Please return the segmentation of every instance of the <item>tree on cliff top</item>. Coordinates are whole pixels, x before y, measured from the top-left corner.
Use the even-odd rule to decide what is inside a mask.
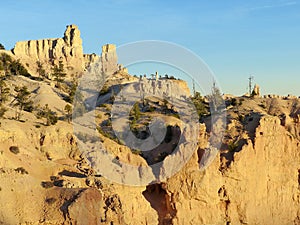
[[[5,48],[0,42],[0,50],[5,50]]]
[[[194,105],[199,117],[203,116],[203,115],[207,114],[207,110],[205,105],[204,103],[204,99],[201,95],[200,93],[195,91],[195,93],[193,97],[191,99]]]
[[[212,113],[219,111],[224,105],[224,100],[223,100],[221,92],[219,88],[217,87],[215,82],[213,82],[212,91],[210,95],[208,97],[210,102],[211,112]]]

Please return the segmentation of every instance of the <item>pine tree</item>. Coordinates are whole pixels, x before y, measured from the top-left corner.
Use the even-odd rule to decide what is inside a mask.
[[[5,107],[0,105],[0,118],[2,118],[7,110]],[[1,122],[0,125],[1,127]]]
[[[47,104],[37,113],[37,117],[40,118],[46,118],[46,126],[48,126],[53,125],[57,123],[58,119],[55,112],[51,110],[48,106],[48,104]]]
[[[70,104],[66,104],[64,108],[64,109],[66,112],[66,117],[69,123],[70,123],[71,118],[72,114],[72,106]]]
[[[212,113],[217,111],[220,110],[221,106],[225,105],[224,104],[224,100],[223,100],[221,92],[219,88],[217,87],[215,82],[213,82],[212,91],[210,96],[209,94],[209,97],[211,108]]]
[[[137,121],[139,120],[141,116],[141,112],[139,107],[139,103],[137,101],[133,106],[130,112],[130,116],[132,117],[132,120],[130,124],[131,129],[134,129],[135,126]]]
[[[30,75],[26,68],[21,64],[19,60],[13,60],[9,66],[10,73],[14,75],[19,75],[28,76],[26,77],[30,76]]]
[[[76,79],[73,79],[69,86],[68,91],[68,96],[66,97],[65,98],[66,101],[72,104],[73,103],[77,88],[78,84],[78,80],[77,82]]]
[[[5,82],[1,77],[0,80],[0,105],[4,103],[8,100],[8,97],[10,90],[7,86]]]
[[[6,75],[10,75],[10,68],[9,68],[11,63],[12,63],[13,60],[12,59],[8,54],[2,53],[0,56],[0,61],[2,65],[3,69],[4,70]]]
[[[0,64],[1,64],[4,71],[7,76],[12,75],[21,75],[29,77],[30,75],[26,68],[21,64],[19,60],[13,60],[8,54],[4,53],[3,52],[0,56]]]
[[[55,65],[54,66],[52,70],[53,72],[52,74],[54,78],[54,81],[56,81],[56,85],[59,89],[61,87],[61,83],[63,82],[66,75],[66,73],[64,71],[64,66],[62,61],[59,61],[59,66]]]
[[[199,116],[200,117],[206,114],[207,112],[207,110],[204,103],[204,100],[200,93],[196,91],[194,91],[194,96],[191,98],[194,105]]]
[[[133,109],[133,114],[136,121],[140,119],[141,114],[139,106],[139,103],[138,102],[134,104]]]
[[[4,80],[2,79],[4,78],[0,78],[0,118],[2,118],[7,110],[6,107],[3,106],[3,102],[4,103],[8,100],[9,88],[7,88],[7,86]]]
[[[37,72],[40,78],[43,79],[46,77],[46,72],[44,68],[43,67],[42,63],[39,61],[36,62],[37,66]]]
[[[14,100],[15,102],[14,106],[18,106],[19,110],[19,111],[16,112],[16,119],[19,120],[20,120],[22,110],[23,111],[32,111],[33,109],[33,103],[34,102],[30,101],[30,93],[25,85],[21,87],[15,87],[15,89],[14,89],[17,93]]]

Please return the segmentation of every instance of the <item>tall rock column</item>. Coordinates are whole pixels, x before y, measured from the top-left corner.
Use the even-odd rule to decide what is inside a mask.
[[[116,50],[116,46],[112,44],[107,44],[103,46],[102,47],[101,61],[102,65],[104,74],[105,73],[108,75],[110,75],[114,73],[119,70],[118,65],[118,60]]]

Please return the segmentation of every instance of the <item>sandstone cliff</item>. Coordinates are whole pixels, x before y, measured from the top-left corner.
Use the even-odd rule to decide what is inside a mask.
[[[80,36],[80,31],[76,25],[69,25],[66,29],[63,38],[46,39],[25,41],[17,42],[15,46],[12,51],[24,64],[29,64],[31,69],[35,68],[37,61],[45,65],[45,69],[49,69],[51,64],[58,64],[58,61],[61,60],[69,71],[74,71],[74,75],[78,75],[79,71],[83,71],[85,65],[83,55],[82,40]]]
[[[299,224],[300,195],[299,170],[300,154],[299,141],[294,139],[280,124],[279,119],[275,117],[263,116],[258,121],[259,125],[255,128],[253,141],[249,138],[241,140],[243,143],[239,149],[232,151],[223,151],[218,158],[215,159],[213,164],[204,171],[200,172],[196,169],[199,160],[200,150],[192,159],[185,169],[172,178],[166,183],[164,188],[172,207],[166,208],[167,211],[172,212],[174,207],[177,212],[172,221],[173,224],[292,224]]]
[[[103,66],[103,72],[110,74],[112,74],[118,71],[122,71],[126,72],[128,71],[118,64],[116,50],[116,46],[111,44],[103,45],[101,55],[93,54],[83,54],[82,40],[80,35],[80,31],[76,25],[67,25],[63,38],[58,38],[35,40],[23,41],[17,42],[15,46],[12,50],[12,52],[16,58],[20,60],[22,64],[26,66],[30,73],[33,75],[37,75],[37,63],[40,63],[48,74],[51,74],[51,69],[55,63],[57,66],[59,61],[63,62],[65,70],[69,76],[73,76],[78,77],[87,68],[93,63],[97,61],[101,62]]]
[[[103,72],[108,73],[106,74],[111,74],[115,72],[116,72],[116,68],[118,67],[117,62],[116,46],[114,45],[109,44],[102,46],[101,63],[102,61],[103,68]]]
[[[204,172],[198,168],[209,137],[209,123],[201,125],[198,149],[183,169],[165,182],[146,186],[134,187],[117,184],[95,174],[78,149],[71,124],[61,121],[55,126],[45,126],[41,119],[37,119],[30,113],[23,113],[24,122],[13,120],[15,109],[8,106],[9,110],[1,120],[0,139],[0,222],[5,225],[22,224],[72,224],[76,222],[82,224],[114,224],[149,225],[176,224],[180,225],[195,224],[287,224],[299,225],[300,221],[300,155],[298,130],[299,124],[296,116],[299,111],[299,100],[276,100],[276,106],[273,99],[256,98],[254,100],[243,98],[242,104],[228,110],[228,126],[222,149],[211,165]],[[147,164],[146,160],[132,153],[128,148],[101,134],[102,143],[120,160],[133,164]],[[45,92],[54,100],[60,96],[54,89],[44,87],[37,82],[26,78],[18,77],[9,84],[12,90],[17,80],[32,89],[33,99],[42,99]],[[101,114],[102,120],[107,118],[107,107]],[[19,147],[19,154],[12,153],[13,146]],[[56,103],[48,106],[55,110]],[[286,118],[280,116],[284,111]],[[39,85],[40,89],[34,91]]]
[[[82,224],[149,224],[176,224],[180,225],[195,224],[289,224],[299,225],[300,219],[300,158],[299,139],[289,132],[278,117],[259,113],[251,113],[245,109],[245,114],[250,113],[241,123],[233,111],[229,111],[228,135],[225,140],[223,148],[211,165],[204,171],[199,171],[199,164],[209,136],[203,124],[201,128],[199,148],[181,171],[163,183],[137,187],[123,186],[109,181],[102,177],[96,177],[91,173],[92,169],[81,159],[81,154],[76,147],[75,137],[72,133],[72,126],[65,122],[49,127],[35,127],[35,122],[31,119],[24,123],[7,119],[1,120],[0,167],[1,186],[0,221],[4,224],[70,224],[75,222]],[[107,146],[120,160],[135,164],[141,160],[128,149],[103,136],[102,139]],[[16,155],[9,151],[11,146],[18,146],[21,152]],[[230,143],[231,138],[238,137],[237,145],[233,148]],[[241,108],[241,113],[248,104],[246,100],[245,106]],[[23,172],[19,168],[24,168],[28,173]],[[289,125],[298,126],[293,121]]]

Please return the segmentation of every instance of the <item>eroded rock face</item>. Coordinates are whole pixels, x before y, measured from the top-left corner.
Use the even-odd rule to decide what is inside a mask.
[[[279,224],[298,224],[299,220],[300,195],[299,184],[299,174],[300,150],[298,145],[299,141],[292,137],[280,123],[278,117],[264,116],[260,119],[258,126],[254,132],[254,140],[248,139],[239,151],[221,155],[220,161],[216,159],[211,166],[202,172],[196,171],[197,159],[196,154],[191,161],[186,165],[185,169],[172,178],[167,182],[166,191],[173,196],[173,202],[177,211],[176,216],[171,223],[176,224]],[[232,161],[226,169],[220,169],[220,165],[227,162],[228,160]]]
[[[85,225],[95,224],[96,225],[100,225],[101,209],[101,207],[103,203],[102,199],[103,197],[99,191],[95,189],[88,189],[79,194],[79,195],[76,200],[71,203],[68,208],[68,214],[71,221],[73,221],[78,224]]]
[[[98,190],[84,185],[85,177],[75,177],[81,184],[76,188],[54,187],[47,189],[41,187],[40,182],[47,179],[52,175],[60,174],[62,168],[76,170],[71,165],[65,166],[52,163],[65,155],[61,151],[70,151],[73,143],[70,138],[50,127],[43,135],[29,130],[24,134],[18,130],[26,130],[26,124],[12,122],[9,129],[4,122],[1,134],[1,145],[5,152],[0,154],[1,167],[5,168],[0,171],[1,185],[0,221],[6,224],[68,224],[77,222],[77,224],[145,224],[174,224],[178,225],[201,224],[299,224],[300,212],[300,155],[299,142],[281,123],[279,117],[263,115],[254,120],[256,127],[246,126],[247,131],[243,134],[244,144],[236,151],[222,152],[204,172],[199,170],[199,160],[202,156],[200,150],[205,147],[207,138],[204,134],[206,128],[202,124],[199,149],[181,171],[164,183],[145,187],[134,187],[115,184],[110,186],[106,184]],[[53,161],[42,158],[35,146],[45,146],[54,145],[59,152],[48,149],[54,153]],[[20,153],[16,155],[10,152],[7,148],[13,144],[20,146]],[[14,171],[18,167],[24,167],[29,173],[24,175]],[[32,195],[24,195],[24,190],[29,193],[33,190]],[[69,175],[65,174],[61,179],[65,179]],[[24,144],[29,137],[30,143]],[[11,204],[17,198],[17,204]],[[130,157],[132,163],[134,158]]]
[[[91,64],[96,62],[100,60],[100,56],[94,53],[92,54],[84,54],[85,68],[88,68]]]
[[[46,39],[38,40],[21,41],[16,43],[15,47],[12,50],[16,57],[20,59],[24,64],[35,66],[36,62],[41,62],[42,64],[46,64],[53,63],[57,64],[60,59],[68,69],[68,70],[81,71],[83,70],[85,65],[84,61],[82,44],[82,40],[80,36],[80,31],[76,25],[68,25],[64,34],[63,38]]]
[[[102,48],[101,60],[103,68],[103,72],[109,75],[110,75],[117,71],[118,69],[116,49],[116,46],[112,44],[105,44],[107,45],[103,45]]]
[[[255,85],[253,91],[253,95],[259,97],[260,95],[260,86],[256,84]]]
[[[16,44],[12,51],[15,57],[21,61],[26,66],[30,73],[35,74],[37,73],[37,64],[40,63],[47,74],[51,74],[52,70],[51,70],[54,64],[58,65],[59,61],[62,61],[65,71],[69,76],[78,76],[93,63],[98,61],[102,63],[103,68],[102,71],[110,75],[118,71],[122,71],[127,73],[127,69],[118,64],[118,60],[116,50],[116,46],[112,44],[107,44],[102,46],[102,51],[101,56],[94,54],[83,54],[82,40],[80,35],[80,31],[76,25],[68,25],[62,38],[56,38],[36,40],[21,41],[16,43]]]
[[[181,99],[188,98],[190,95],[190,91],[186,82],[185,81],[177,80],[160,79],[156,80],[152,79],[148,79],[142,78],[139,83],[140,83],[139,87],[137,87],[137,91],[141,91],[145,93],[149,93],[153,95],[154,96],[160,96],[158,97],[169,96],[175,98]]]

